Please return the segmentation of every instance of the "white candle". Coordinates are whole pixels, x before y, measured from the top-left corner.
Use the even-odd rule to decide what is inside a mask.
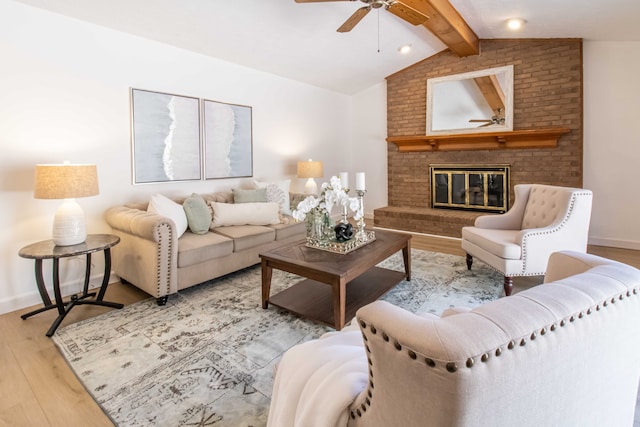
[[[343,190],[348,188],[348,172],[341,172],[340,175],[340,179]]]
[[[363,172],[357,172],[356,175],[356,182],[355,186],[356,190],[361,191],[365,191],[365,173]]]

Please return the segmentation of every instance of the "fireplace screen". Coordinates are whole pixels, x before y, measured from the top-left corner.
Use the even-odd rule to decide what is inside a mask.
[[[433,165],[430,167],[432,208],[457,209],[503,213],[507,211],[508,207],[509,172],[510,168],[508,165]]]

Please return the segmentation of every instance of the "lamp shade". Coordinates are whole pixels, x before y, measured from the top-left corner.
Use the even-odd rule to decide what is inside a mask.
[[[78,245],[86,240],[86,223],[84,213],[81,207],[73,199],[97,195],[99,191],[96,165],[75,165],[66,163],[54,165],[36,165],[35,172],[35,184],[34,197],[38,199],[66,199],[56,212],[53,223],[52,238],[55,245],[62,246]]]
[[[323,175],[323,165],[321,161],[314,161],[311,160],[307,161],[298,161],[297,168],[297,174],[298,178],[321,178]]]
[[[97,169],[95,164],[41,164],[36,166],[35,171],[35,184],[34,197],[37,199],[59,199],[78,198],[99,195]]]

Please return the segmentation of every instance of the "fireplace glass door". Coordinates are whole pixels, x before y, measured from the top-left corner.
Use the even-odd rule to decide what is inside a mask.
[[[432,199],[432,207],[438,208],[458,209],[497,212],[506,212],[508,205],[508,179],[509,167],[504,165],[494,166],[471,166],[439,165],[431,167]]]

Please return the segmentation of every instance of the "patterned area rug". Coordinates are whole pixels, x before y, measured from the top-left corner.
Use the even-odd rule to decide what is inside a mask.
[[[261,308],[261,269],[257,266],[188,289],[170,297],[166,306],[161,307],[151,298],[60,329],[53,338],[59,349],[85,387],[117,426],[264,426],[267,420],[274,367],[283,352],[295,344],[315,338],[332,329],[294,316],[272,306],[266,311]],[[415,313],[439,313],[446,308],[457,306],[472,307],[499,297],[502,289],[502,276],[478,262],[469,272],[462,257],[417,250],[412,250],[412,280],[399,283],[383,299]],[[273,270],[272,293],[285,288],[299,280],[298,276]],[[399,252],[379,266],[402,271],[402,260]]]

